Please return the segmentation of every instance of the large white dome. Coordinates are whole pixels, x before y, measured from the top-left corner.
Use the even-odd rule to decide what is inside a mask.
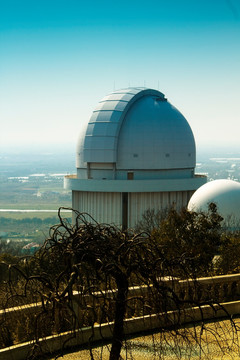
[[[208,205],[211,203],[216,203],[218,212],[226,221],[240,222],[240,183],[232,180],[222,179],[220,180],[215,180],[207,183],[198,188],[191,198],[188,205],[188,209],[191,211],[201,211],[208,212]]]
[[[186,207],[191,196],[196,189],[206,182],[206,176],[195,174],[195,143],[193,134],[187,121],[181,113],[169,103],[162,93],[155,90],[143,88],[130,88],[116,91],[105,97],[98,103],[88,123],[83,124],[78,141],[76,158],[77,174],[66,176],[64,180],[65,189],[72,189],[72,208],[89,213],[99,222],[118,224],[124,228],[133,227],[142,219],[142,215],[148,210],[165,211],[173,206],[179,210]]]
[[[196,160],[194,136],[187,121],[181,113],[169,103],[162,93],[156,90],[141,88],[129,88],[122,90],[116,91],[101,100],[94,111],[88,123],[87,128],[83,130],[80,134],[77,150],[77,167],[82,169],[87,167],[87,163],[100,164],[115,163],[116,170],[154,170],[152,171],[174,169],[178,170],[185,169],[192,171],[195,167]]]

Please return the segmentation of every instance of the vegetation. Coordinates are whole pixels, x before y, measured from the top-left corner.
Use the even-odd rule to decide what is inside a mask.
[[[155,241],[159,242],[163,256],[171,263],[177,256],[186,258],[188,266],[187,267],[188,276],[195,277],[211,275],[213,274],[213,258],[219,251],[220,246],[222,242],[221,223],[223,219],[217,213],[215,204],[209,204],[209,214],[190,212],[183,208],[181,212],[172,209],[166,218],[162,220],[158,227],[153,230],[151,237]],[[184,276],[185,269],[183,269],[180,274],[174,274],[180,276]]]
[[[230,265],[226,266],[223,254],[227,256],[226,248],[233,236],[223,236],[220,225],[222,218],[217,214],[215,206],[211,205],[209,215],[190,213],[184,210],[180,213],[171,210],[167,217],[151,233],[145,232],[136,234],[130,230],[122,231],[113,226],[96,223],[89,215],[76,212],[76,222],[73,227],[68,220],[63,217],[59,208],[59,224],[51,227],[49,237],[42,248],[30,257],[3,257],[0,270],[3,275],[1,280],[2,308],[10,307],[29,302],[39,302],[43,305],[38,309],[32,323],[28,323],[24,332],[19,330],[16,336],[16,325],[2,321],[2,346],[30,339],[38,341],[40,337],[68,330],[75,330],[82,327],[113,322],[113,337],[109,360],[118,360],[124,340],[124,318],[158,314],[165,314],[165,322],[159,330],[162,334],[176,334],[179,323],[172,323],[173,327],[169,329],[170,320],[167,315],[169,310],[183,311],[190,307],[211,304],[222,301],[216,293],[213,299],[211,294],[200,295],[197,277],[219,272],[225,267],[230,272]],[[186,298],[174,288],[175,278],[191,279],[191,290]],[[141,293],[129,298],[129,288],[140,285],[148,290],[148,297]],[[217,252],[223,261],[213,264]],[[78,291],[77,312],[74,295],[74,291]],[[92,346],[90,342],[90,353],[93,360]],[[197,336],[195,345],[200,344]],[[238,242],[237,237],[233,245]],[[166,325],[169,331],[165,332]]]
[[[237,231],[233,232],[229,232],[222,234],[221,243],[221,245],[219,249],[219,255],[216,260],[215,263],[216,273],[219,274],[223,274],[240,273],[240,231]]]
[[[30,255],[34,252],[34,248],[30,246],[32,243],[38,245],[42,246],[49,233],[49,228],[54,224],[58,222],[58,217],[46,217],[42,219],[38,217],[26,218],[19,219],[3,217],[0,217],[0,254],[10,254],[16,256]],[[35,251],[37,248],[35,246]]]

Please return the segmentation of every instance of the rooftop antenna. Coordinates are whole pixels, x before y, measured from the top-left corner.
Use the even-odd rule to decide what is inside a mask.
[[[115,81],[114,79],[113,87],[113,91],[115,91]]]
[[[159,89],[159,79],[158,81],[158,91]]]
[[[146,87],[146,80],[144,80],[144,87]]]

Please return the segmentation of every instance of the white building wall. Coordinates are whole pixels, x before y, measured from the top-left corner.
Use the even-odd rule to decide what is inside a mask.
[[[122,194],[114,192],[87,192],[73,191],[73,209],[77,210],[80,212],[88,212],[97,222],[101,223],[114,224],[121,227],[122,221]],[[172,192],[160,192],[138,193],[128,193],[128,227],[134,227],[142,218],[144,212],[149,209],[156,209],[154,211],[170,209],[173,204],[178,211],[183,207],[187,206],[189,200],[194,191],[174,191]]]
[[[96,221],[100,223],[115,224],[119,226],[122,220],[122,208],[121,193],[91,192],[87,192],[73,191],[73,209],[77,210],[80,212],[86,212],[90,214]]]
[[[155,211],[161,210],[166,211],[164,210],[169,209],[174,205],[177,211],[182,208],[187,206],[188,202],[192,195],[194,191],[174,191],[172,192],[162,192],[140,193],[129,193],[128,202],[128,226],[133,227],[141,220],[144,212],[149,209],[155,209]]]

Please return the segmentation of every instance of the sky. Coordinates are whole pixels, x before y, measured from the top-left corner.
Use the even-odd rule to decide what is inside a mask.
[[[142,1],[136,0],[116,2],[112,1],[50,0],[0,0],[0,153],[7,148],[32,147],[46,148],[50,145],[66,148],[75,148],[82,122],[88,120],[99,100],[114,90],[131,86],[144,86],[160,90],[174,106],[178,108],[187,119],[193,131],[198,148],[217,146],[224,148],[233,147],[240,149],[240,0],[156,0]]]

